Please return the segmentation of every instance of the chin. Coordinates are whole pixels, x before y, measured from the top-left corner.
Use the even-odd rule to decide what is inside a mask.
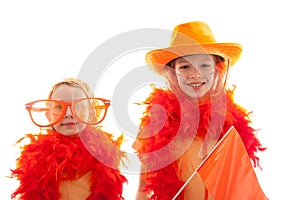
[[[77,135],[79,133],[83,131],[86,127],[85,125],[84,127],[82,126],[78,127],[76,127],[63,129],[56,130],[61,134],[67,136]]]
[[[65,136],[71,136],[76,135],[79,133],[76,131],[59,131],[59,133]]]
[[[199,98],[197,99],[201,98],[204,98],[208,96],[208,92],[190,92],[185,94],[187,94],[187,95],[193,98]]]

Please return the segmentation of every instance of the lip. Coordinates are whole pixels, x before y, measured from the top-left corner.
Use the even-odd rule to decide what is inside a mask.
[[[202,88],[206,83],[207,82],[202,81],[204,82],[193,82],[187,83],[188,86],[195,90]]]
[[[65,122],[61,123],[61,126],[74,126],[78,123],[71,121],[73,122]]]

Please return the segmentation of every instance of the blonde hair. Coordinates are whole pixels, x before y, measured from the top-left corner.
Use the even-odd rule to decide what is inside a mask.
[[[80,88],[83,90],[88,98],[94,98],[94,94],[93,93],[88,85],[88,84],[81,80],[76,78],[66,78],[61,81],[52,86],[52,87],[48,96],[48,100],[49,99],[53,96],[52,95],[56,88],[62,85],[67,85]]]

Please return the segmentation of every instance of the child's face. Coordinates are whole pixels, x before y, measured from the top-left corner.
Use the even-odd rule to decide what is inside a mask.
[[[70,107],[68,105],[65,115],[62,119],[61,121],[54,125],[53,126],[57,132],[58,132],[64,135],[73,135],[78,133],[82,131],[86,128],[86,124],[84,124],[78,121],[73,115]],[[81,88],[77,87],[73,87],[68,85],[62,84],[55,89],[52,94],[51,99],[59,100],[65,102],[72,102],[72,101],[87,97],[83,90]]]
[[[212,87],[216,71],[215,68],[215,63],[212,55],[203,55],[191,55],[176,59],[174,66],[179,85],[182,91],[188,95],[192,97],[198,97],[196,98],[202,97],[207,94]]]

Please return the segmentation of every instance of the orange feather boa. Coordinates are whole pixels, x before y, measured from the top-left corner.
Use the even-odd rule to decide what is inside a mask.
[[[191,103],[186,97],[181,99],[176,97],[170,90],[166,90],[156,88],[144,102],[147,106],[144,116],[141,121],[140,131],[136,141],[133,146],[137,151],[142,162],[145,171],[141,176],[145,186],[143,191],[152,195],[150,199],[172,199],[184,183],[179,180],[176,172],[178,169],[174,157],[171,153],[176,147],[176,144],[172,146],[171,142],[179,132],[181,135],[181,139],[189,138],[193,139],[196,135],[204,139],[208,132],[221,132],[219,139],[223,136],[230,127],[234,126],[239,133],[243,141],[249,155],[255,166],[258,165],[259,158],[255,155],[257,151],[263,151],[264,149],[255,134],[256,131],[250,125],[249,113],[242,107],[234,103],[233,95],[233,91],[229,91],[225,94],[206,102]],[[161,165],[165,159],[167,165],[160,169],[154,169],[155,165]],[[169,145],[169,150],[163,152],[156,153],[157,151]],[[183,191],[179,198],[183,199]],[[198,117],[200,123],[195,123]],[[160,105],[164,110],[155,106]],[[222,104],[224,112],[222,114]],[[183,147],[177,145],[179,149]],[[149,156],[144,154],[150,153]],[[165,121],[161,120],[165,117]],[[211,101],[215,101],[213,104]]]
[[[111,135],[95,128],[88,128],[79,135],[73,136],[65,136],[49,129],[46,134],[29,134],[20,140],[26,138],[30,139],[30,143],[23,146],[23,149],[20,156],[17,160],[17,168],[12,170],[12,177],[16,178],[20,181],[20,185],[12,195],[12,199],[17,198],[24,200],[55,200],[60,198],[59,187],[61,181],[78,179],[86,173],[91,172],[90,194],[87,200],[110,199],[114,200],[119,199],[125,199],[122,197],[123,183],[128,181],[118,170],[118,165],[126,155],[119,148],[123,140],[122,136],[115,140],[113,140]]]

